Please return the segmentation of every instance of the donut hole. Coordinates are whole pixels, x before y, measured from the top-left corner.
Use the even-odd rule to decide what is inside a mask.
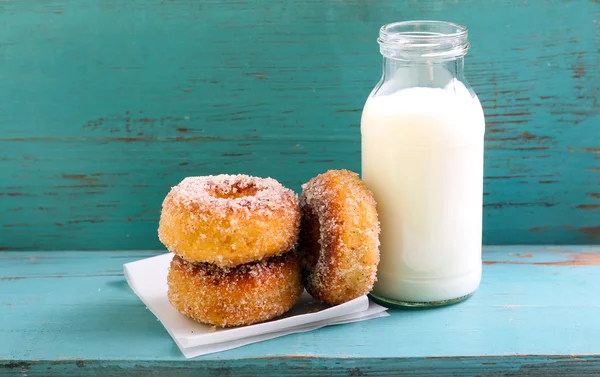
[[[234,200],[239,198],[255,196],[261,190],[254,185],[250,184],[246,186],[242,186],[238,183],[234,183],[225,187],[221,186],[214,187],[211,191],[211,195],[216,198],[223,199]]]

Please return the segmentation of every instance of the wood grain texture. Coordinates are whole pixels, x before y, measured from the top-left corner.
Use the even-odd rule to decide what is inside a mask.
[[[183,376],[309,376],[325,375],[338,376],[579,376],[600,374],[600,324],[597,320],[600,308],[597,291],[600,281],[600,247],[516,247],[488,247],[485,253],[484,276],[481,287],[472,298],[458,305],[430,310],[393,310],[390,317],[340,326],[332,326],[311,332],[291,335],[216,354],[185,360],[163,327],[130,290],[122,274],[122,264],[156,254],[156,252],[0,252],[0,375],[20,375],[135,376],[175,374]]]
[[[367,95],[380,76],[380,55],[375,41],[380,24],[403,19],[446,19],[468,25],[472,47],[467,59],[467,75],[483,103],[487,119],[484,242],[488,244],[541,243],[600,243],[600,2],[584,0],[412,1],[378,0],[282,1],[108,0],[39,0],[0,2],[0,250],[121,249],[159,249],[156,233],[160,202],[170,187],[189,175],[238,172],[274,177],[295,190],[311,177],[330,168],[360,169],[360,112]]]
[[[517,356],[470,358],[465,357],[449,358],[393,359],[318,359],[305,357],[273,358],[262,360],[228,360],[164,362],[156,361],[112,361],[80,360],[58,361],[37,360],[32,362],[0,362],[0,376],[23,376],[27,377],[58,376],[95,377],[100,376],[123,377],[139,377],[169,375],[185,377],[247,377],[257,374],[267,377],[316,377],[320,376],[335,377],[429,377],[433,376],[490,377],[547,377],[562,376],[569,377],[594,376],[600,373],[600,356],[589,356],[521,355]]]

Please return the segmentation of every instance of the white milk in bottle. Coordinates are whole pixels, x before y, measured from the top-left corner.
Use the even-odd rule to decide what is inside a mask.
[[[378,270],[378,280],[372,293],[374,298],[385,303],[402,306],[434,306],[457,302],[467,297],[477,289],[481,279],[481,264],[484,133],[484,115],[479,101],[463,76],[463,58],[468,48],[466,28],[455,24],[433,21],[416,21],[392,24],[382,27],[379,41],[384,59],[384,73],[381,81],[371,94],[364,107],[361,122],[362,144],[362,176],[377,200],[381,224],[381,260]]]

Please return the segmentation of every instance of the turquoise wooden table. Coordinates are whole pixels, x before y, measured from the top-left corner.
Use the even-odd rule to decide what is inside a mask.
[[[600,301],[598,291],[600,284],[600,247],[583,246],[579,247],[488,247],[486,251],[483,283],[476,295],[462,304],[433,310],[392,311],[390,317],[352,324],[325,328],[312,332],[292,335],[186,361],[161,325],[130,290],[122,274],[122,263],[150,256],[154,252],[4,252],[0,257],[0,375],[39,376],[59,375],[94,376],[102,375],[121,376],[175,375],[180,376],[431,376],[579,376],[600,374]]]
[[[588,0],[454,0],[235,0],[33,0],[0,2],[0,375],[145,376],[151,375],[210,376],[383,376],[402,375],[517,376],[600,375],[600,293],[600,187],[600,2]],[[468,25],[472,47],[466,60],[467,78],[478,93],[486,115],[484,242],[486,247],[483,283],[475,297],[457,306],[425,311],[392,311],[390,317],[294,335],[188,361],[184,360],[164,329],[131,292],[122,277],[122,263],[164,252],[156,236],[160,204],[168,189],[190,174],[242,173],[273,177],[295,190],[306,180],[330,168],[360,169],[360,111],[381,70],[376,36],[380,24],[406,19],[442,19]]]

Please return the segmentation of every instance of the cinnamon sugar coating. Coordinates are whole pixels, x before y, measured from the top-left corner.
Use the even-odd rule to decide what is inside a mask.
[[[217,175],[219,176],[187,177],[170,191],[163,203],[158,233],[161,241],[168,249],[188,261],[212,263],[220,267],[231,267],[259,260],[284,253],[292,249],[296,243],[299,230],[300,216],[297,196],[274,179],[253,177],[245,175]]]
[[[312,179],[304,185],[300,200],[302,219],[298,253],[302,269],[303,282],[308,292],[318,300],[331,304],[338,304],[346,302],[370,292],[376,280],[376,274],[379,261],[379,236],[380,230],[375,201],[371,192],[356,174],[347,170],[331,170]]]
[[[168,298],[172,305],[181,313],[197,321],[216,326],[229,327],[253,324],[274,318],[288,311],[298,300],[303,290],[300,277],[300,266],[293,251],[285,254],[260,261],[231,268],[221,268],[207,263],[193,264],[176,255],[171,262],[168,278]]]

